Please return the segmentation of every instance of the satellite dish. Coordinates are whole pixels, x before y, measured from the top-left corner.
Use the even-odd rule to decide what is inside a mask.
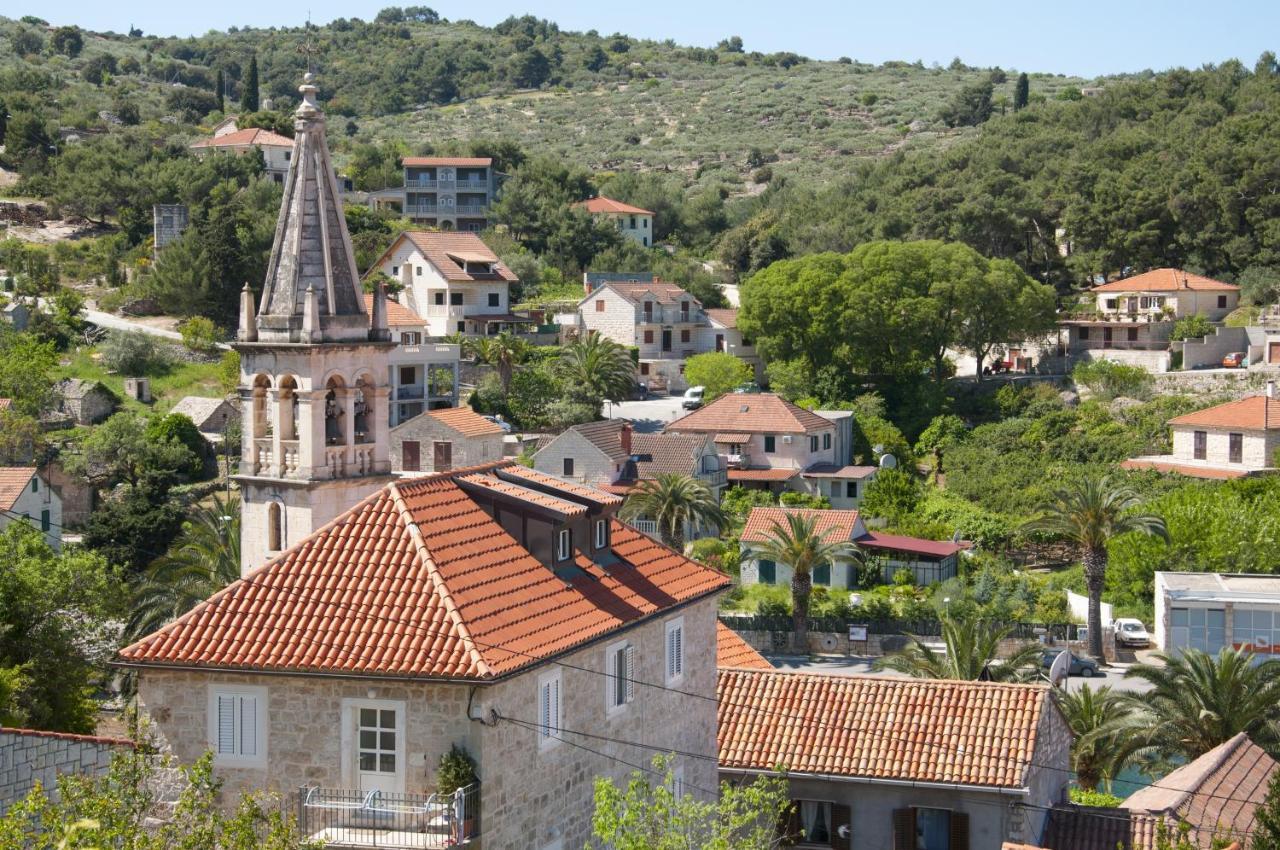
[[[881,455],[879,462],[879,467],[887,469],[892,469],[897,467],[898,463],[895,457],[891,454],[886,454]]]
[[[1048,677],[1050,684],[1054,686],[1059,686],[1068,678],[1070,663],[1070,652],[1064,650],[1055,658],[1050,667]]]

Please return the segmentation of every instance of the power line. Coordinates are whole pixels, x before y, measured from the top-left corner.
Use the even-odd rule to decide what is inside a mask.
[[[882,729],[831,724],[820,721],[811,722],[806,717],[771,710],[747,703],[728,703],[728,707],[745,709],[748,713],[779,718],[790,721],[806,721],[798,724],[799,728],[814,730],[832,730],[873,734],[917,746],[923,746],[962,756],[972,755],[958,748],[938,742],[916,741],[904,737],[885,735]],[[522,656],[535,661],[546,661],[562,667],[616,680],[618,675],[562,661],[553,660],[497,644],[487,644],[468,636],[467,640],[475,646],[502,651],[512,656]],[[429,637],[450,637],[452,633],[435,631],[421,626],[408,624],[399,619],[356,608],[339,602],[325,601],[327,606],[343,609],[361,616],[399,626]],[[1030,759],[1023,759],[990,752],[986,757],[995,760],[1007,759],[1015,768],[1037,767],[1079,778],[1075,771]],[[719,707],[725,704],[716,697],[637,679],[629,679],[633,684],[714,703]],[[353,655],[354,648],[320,641],[303,629],[278,624],[276,628],[307,636],[313,644],[345,653],[358,662],[363,659]],[[291,596],[302,602],[315,601],[312,597],[284,587],[272,587],[273,592]],[[1253,802],[1247,798],[1213,794],[1202,794],[1198,796],[1234,802]],[[1157,782],[1135,783],[1140,786],[1182,792],[1186,790],[1161,785]],[[238,581],[248,585],[261,579],[261,575],[243,577]],[[31,522],[30,518],[2,508],[2,513]],[[197,604],[218,609],[220,605],[211,598]],[[157,554],[150,550],[141,549],[150,554]],[[62,525],[50,524],[63,530]],[[661,748],[665,753],[672,750]]]

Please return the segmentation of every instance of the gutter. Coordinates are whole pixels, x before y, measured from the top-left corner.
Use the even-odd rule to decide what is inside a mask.
[[[997,786],[986,786],[955,783],[931,782],[811,773],[802,773],[786,771],[785,776],[789,779],[804,779],[830,781],[859,784],[884,785],[946,791],[992,793],[1004,796],[1030,796],[1030,787],[1016,788]],[[719,772],[756,776],[778,776],[777,771],[743,768],[735,768],[719,766]]]

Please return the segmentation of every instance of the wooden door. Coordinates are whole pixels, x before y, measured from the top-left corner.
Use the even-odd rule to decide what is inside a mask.
[[[1269,342],[1268,361],[1270,363],[1280,363],[1280,342]]]
[[[436,472],[442,472],[452,470],[452,444],[448,441],[435,441],[433,445],[433,470]]]
[[[420,471],[420,443],[417,441],[402,441],[402,466],[403,470],[413,472]]]

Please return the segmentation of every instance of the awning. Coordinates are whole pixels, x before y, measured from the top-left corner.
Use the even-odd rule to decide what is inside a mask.
[[[776,482],[787,481],[799,475],[799,470],[795,469],[728,469],[727,474],[728,481],[753,481]]]
[[[465,320],[490,323],[511,323],[536,324],[538,321],[528,316],[522,316],[514,314],[480,314],[476,315],[464,315]]]
[[[460,263],[479,263],[492,264],[499,261],[496,256],[477,253],[446,251],[446,256]]]
[[[744,444],[750,442],[750,435],[739,433],[719,433],[714,436],[714,442],[721,444]]]
[[[874,532],[869,532],[853,541],[860,547],[886,551],[908,553],[913,555],[937,558],[946,558],[968,548],[968,544],[957,543],[950,541],[937,541],[898,535],[893,535]]]

